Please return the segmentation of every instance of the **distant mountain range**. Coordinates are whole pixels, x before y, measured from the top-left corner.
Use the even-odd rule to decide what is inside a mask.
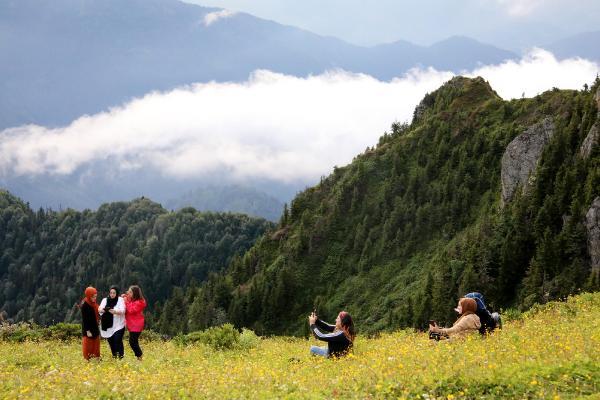
[[[240,13],[233,13],[171,0],[0,0],[0,129],[27,124],[54,126],[64,125],[83,115],[96,113],[156,90],[167,90],[194,82],[246,80],[252,71],[263,69],[300,76],[338,69],[369,74],[383,80],[389,80],[416,66],[457,71],[517,58],[517,54],[465,37],[453,37],[429,46],[420,46],[404,41],[369,47],[356,46],[332,37],[323,37],[304,30]],[[67,176],[0,176],[0,185],[31,203],[32,207],[93,209],[105,202],[127,200],[144,195],[166,204],[183,196],[191,190],[216,184],[220,188],[239,184],[223,176],[200,180],[194,179],[174,181],[153,171],[115,171],[109,159],[92,163]],[[271,219],[278,219],[273,210],[281,210],[281,203],[289,200],[306,183],[294,182],[285,184],[264,181],[243,182],[270,197],[265,210],[247,209],[230,202],[226,208],[213,208],[205,203],[190,203],[201,209],[247,212]],[[600,31],[567,38],[546,47],[562,57],[580,56],[599,60]],[[250,195],[241,203],[252,204],[256,196]],[[184,203],[174,202],[175,208]]]
[[[125,171],[112,169],[109,162],[94,162],[70,175],[49,175],[4,177],[0,176],[0,189],[7,189],[21,197],[34,209],[45,208],[56,210],[71,208],[78,210],[95,209],[106,202],[126,201],[143,196],[154,198],[168,209],[177,210],[187,206],[191,206],[201,211],[213,211],[242,213],[277,222],[282,212],[284,202],[288,202],[304,185],[300,182],[283,183],[266,180],[247,180],[242,184],[231,180],[224,175],[216,175],[210,178],[176,180],[162,175],[156,170],[137,170]]]
[[[84,114],[95,113],[155,90],[165,90],[195,82],[245,80],[255,69],[265,69],[300,76],[336,69],[366,73],[385,80],[398,76],[415,66],[430,66],[440,69],[458,71],[517,57],[514,53],[464,37],[454,37],[425,48],[403,41],[368,48],[353,45],[332,37],[323,37],[298,28],[283,25],[242,13],[230,14],[214,8],[207,8],[174,0],[57,0],[50,2],[42,0],[2,0],[0,4],[0,77],[0,129],[30,123],[45,125],[63,125]]]
[[[557,57],[562,58],[580,57],[595,61],[600,61],[600,30],[598,31],[586,32],[571,36],[555,42],[544,47],[546,48],[554,53]]]
[[[239,185],[218,186],[213,185],[190,191],[179,198],[168,201],[165,205],[167,209],[178,210],[187,207],[192,207],[199,210],[209,210],[218,212],[233,211],[256,217],[261,217],[276,222],[282,214],[283,208],[283,203],[276,198],[251,187],[247,187]]]

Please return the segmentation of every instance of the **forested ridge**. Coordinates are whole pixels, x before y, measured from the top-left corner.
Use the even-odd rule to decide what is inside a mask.
[[[206,279],[210,273],[218,272],[227,266],[234,256],[247,250],[260,235],[272,228],[272,223],[240,214],[222,213],[202,213],[188,207],[177,212],[168,212],[158,204],[144,198],[132,201],[105,204],[96,211],[73,211],[33,210],[25,203],[6,191],[0,191],[0,308],[14,321],[31,320],[41,324],[50,324],[55,322],[79,320],[74,304],[81,299],[86,286],[92,285],[100,289],[100,296],[105,296],[110,285],[117,284],[124,290],[131,284],[138,284],[143,288],[150,305],[148,314],[150,325],[157,327],[161,302],[168,298],[177,287],[192,287]]]
[[[149,316],[156,330],[174,335],[228,322],[266,334],[306,334],[306,314],[315,308],[324,319],[333,319],[341,308],[351,312],[361,332],[425,326],[425,321],[431,317],[443,323],[454,320],[453,307],[461,294],[475,290],[485,293],[488,305],[495,309],[513,307],[523,309],[580,291],[600,289],[599,269],[592,266],[590,230],[585,220],[600,192],[600,157],[597,142],[589,139],[598,125],[600,80],[580,91],[553,89],[535,97],[505,101],[482,79],[456,77],[425,97],[416,109],[412,123],[394,123],[375,145],[295,197],[276,226],[238,215],[198,213],[188,208],[172,214],[146,199],[105,205],[96,212],[35,212],[7,193],[0,195],[0,238],[2,245],[0,306],[12,316],[49,323],[65,315],[66,308],[79,298],[81,289],[90,282],[102,287],[114,283],[141,283],[154,305]],[[503,200],[506,150],[530,130],[549,131],[533,171],[508,199]]]
[[[597,143],[584,158],[581,148],[597,120],[600,101],[594,98],[599,82],[580,91],[555,89],[534,97],[503,101],[482,78],[471,79],[456,77],[422,100],[410,125],[395,123],[376,146],[357,156],[351,164],[336,169],[317,185],[299,194],[285,210],[276,231],[263,236],[243,257],[236,257],[225,274],[212,276],[204,286],[176,299],[181,313],[192,303],[208,312],[226,311],[226,319],[262,333],[306,334],[306,315],[315,307],[323,317],[333,320],[340,309],[348,309],[363,332],[410,327],[424,328],[429,317],[447,323],[454,320],[453,309],[461,294],[475,290],[485,293],[488,304],[495,309],[514,307],[522,309],[583,290],[599,290],[598,269],[592,269],[585,221],[586,213],[600,192],[600,160]],[[506,204],[501,200],[502,156],[513,139],[547,118],[553,125],[553,135],[544,147],[537,166],[527,182],[527,191],[520,187]]]

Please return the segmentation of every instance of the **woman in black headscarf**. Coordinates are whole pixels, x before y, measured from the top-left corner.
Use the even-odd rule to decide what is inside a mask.
[[[101,319],[101,329],[100,333],[103,338],[107,338],[113,357],[123,358],[124,352],[123,337],[125,330],[125,302],[118,294],[118,287],[112,286],[109,291],[109,296],[103,299],[98,309]]]

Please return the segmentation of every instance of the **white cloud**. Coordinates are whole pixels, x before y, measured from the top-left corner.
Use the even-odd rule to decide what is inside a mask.
[[[548,0],[495,0],[501,5],[499,6],[505,7],[508,14],[514,17],[523,17],[531,14],[535,9],[539,8],[543,4],[548,2]]]
[[[287,182],[295,180],[313,181],[330,172],[334,165],[344,165],[368,146],[372,146],[393,121],[410,120],[414,107],[426,93],[435,89],[452,77],[452,73],[430,69],[413,71],[390,82],[383,82],[366,75],[335,71],[316,76],[301,78],[259,70],[244,83],[213,83],[197,84],[164,93],[153,93],[107,112],[79,118],[67,126],[54,129],[30,125],[0,131],[0,175],[68,174],[91,162],[108,159],[115,160],[121,169],[155,168],[174,178],[201,177],[219,171],[228,171],[231,176],[239,178],[258,177]],[[537,49],[518,62],[510,61],[496,66],[486,66],[464,74],[470,76],[483,76],[503,98],[519,98],[522,93],[531,96],[553,87],[579,89],[586,83],[592,82],[600,69],[598,65],[583,59],[557,60],[548,52]]]
[[[216,22],[221,19],[229,18],[237,14],[235,11],[227,10],[228,9],[224,9],[222,10],[206,14],[203,19],[204,25],[208,27]]]
[[[563,89],[581,89],[585,83],[592,83],[600,70],[600,66],[596,63],[580,58],[557,60],[552,53],[542,49],[534,48],[519,61],[507,61],[499,65],[484,66],[466,75],[471,76],[481,76],[488,80],[501,97],[508,99],[521,97],[523,93],[527,97],[534,96],[546,90],[556,87]]]

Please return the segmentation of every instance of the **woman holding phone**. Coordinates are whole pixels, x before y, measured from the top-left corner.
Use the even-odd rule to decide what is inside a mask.
[[[141,361],[143,353],[139,345],[139,338],[144,327],[144,321],[145,323],[143,312],[147,305],[140,287],[136,285],[132,285],[124,296],[126,312],[125,313],[126,326],[129,332],[129,343],[136,357]]]
[[[451,328],[441,328],[433,321],[429,321],[430,327],[429,325],[430,338],[436,338],[432,334],[437,334],[437,339],[442,338],[449,338],[451,339],[463,337],[473,332],[477,332],[481,326],[480,320],[476,313],[477,309],[477,304],[475,300],[471,298],[461,298],[455,310],[460,316]]]
[[[327,342],[327,347],[311,346],[310,352],[314,355],[318,355],[326,357],[339,357],[348,354],[352,349],[355,336],[355,331],[353,321],[349,313],[342,311],[338,314],[334,325],[329,324],[319,319],[314,311],[309,317],[309,323],[311,331],[317,339]]]
[[[112,285],[109,291],[109,296],[103,299],[99,307],[99,311],[101,323],[101,336],[107,340],[114,358],[123,358],[124,354],[123,336],[125,331],[125,303],[124,299],[118,296],[118,288]]]

